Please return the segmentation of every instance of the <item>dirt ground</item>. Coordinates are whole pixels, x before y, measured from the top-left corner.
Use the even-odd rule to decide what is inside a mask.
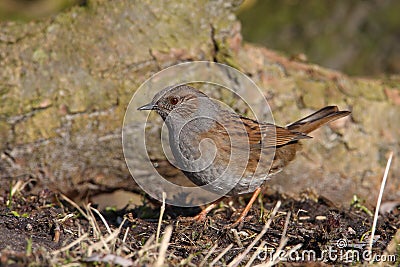
[[[97,214],[96,203],[80,207],[62,195],[48,190],[35,191],[35,185],[26,184],[18,190],[5,191],[0,197],[0,266],[52,266],[56,265],[63,266],[160,266],[164,264],[171,266],[239,266],[246,266],[268,263],[276,251],[281,251],[275,263],[279,261],[281,265],[300,266],[314,262],[314,266],[364,264],[368,262],[361,254],[367,250],[373,217],[359,199],[345,207],[338,207],[327,198],[307,192],[300,195],[297,199],[269,192],[259,197],[242,225],[234,229],[224,227],[233,221],[245,205],[250,196],[224,200],[208,216],[205,222],[192,222],[184,219],[195,214],[201,209],[184,209],[167,206],[160,224],[159,219],[162,206],[157,202],[144,198],[144,204],[131,209],[104,209]],[[400,246],[395,241],[396,232],[399,240],[400,218],[400,207],[392,207],[390,212],[380,216],[374,238],[373,255],[378,255],[382,260],[385,255],[385,265],[398,265],[400,261]],[[279,201],[281,205],[274,217],[272,211]],[[157,234],[159,224],[161,233]],[[271,225],[265,228],[266,222]]]

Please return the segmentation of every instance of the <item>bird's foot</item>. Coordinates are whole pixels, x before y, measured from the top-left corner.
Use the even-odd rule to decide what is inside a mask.
[[[224,229],[233,228],[240,226],[240,228],[244,221],[244,220],[252,206],[252,205],[261,191],[261,189],[259,186],[254,192],[250,200],[245,208],[242,212],[239,217],[234,223],[224,226]]]
[[[189,217],[181,218],[181,221],[186,222],[196,222],[201,223],[205,221],[207,217],[207,214],[213,209],[214,209],[217,204],[216,203],[212,203],[200,212],[200,213],[193,217]]]

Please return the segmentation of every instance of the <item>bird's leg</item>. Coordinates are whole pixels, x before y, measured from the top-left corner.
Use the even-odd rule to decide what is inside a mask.
[[[217,203],[215,202],[213,202],[205,208],[197,215],[191,218],[194,220],[198,222],[202,222],[205,221],[207,214],[217,206]]]
[[[193,217],[182,218],[182,221],[193,221],[202,222],[206,220],[206,217],[209,212],[214,209],[221,200],[221,198],[217,200],[208,205],[207,207],[203,209],[200,213]]]
[[[250,200],[243,211],[242,212],[237,220],[232,224],[226,226],[223,228],[233,228],[237,226],[243,221],[250,209],[251,209],[252,205],[257,198],[261,191],[261,187],[258,187],[254,192]]]

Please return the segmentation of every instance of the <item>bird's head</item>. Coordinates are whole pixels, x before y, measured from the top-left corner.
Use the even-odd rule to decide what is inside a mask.
[[[151,102],[145,105],[138,108],[138,110],[155,110],[164,120],[173,113],[184,118],[188,118],[194,113],[198,112],[198,107],[204,105],[199,105],[200,102],[211,101],[208,96],[196,89],[190,86],[184,85],[174,86],[165,88],[156,94]]]

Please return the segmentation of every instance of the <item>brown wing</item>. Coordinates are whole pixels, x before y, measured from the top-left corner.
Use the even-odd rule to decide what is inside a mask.
[[[295,154],[295,146],[299,145],[296,141],[301,139],[312,138],[305,134],[267,123],[263,123],[261,124],[253,120],[247,118],[241,117],[241,120],[248,134],[248,137],[250,149],[250,156],[248,160],[246,171],[249,173],[253,173],[257,169],[260,175],[264,175],[268,173],[275,173],[282,169],[281,165],[285,165],[292,160]],[[284,156],[288,159],[280,157],[280,160],[276,160],[276,153],[280,153],[281,149],[287,150]],[[267,167],[271,165],[271,169],[263,169]],[[261,169],[257,168],[261,165]]]
[[[262,124],[248,118],[240,117],[248,134],[248,137],[251,148],[255,148],[257,147],[261,148],[276,147],[282,146],[287,144],[301,139],[312,138],[306,135],[306,134],[291,130],[271,124],[267,123],[262,123]]]
[[[265,155],[270,155],[275,150],[272,148],[277,148],[292,144],[301,139],[312,138],[306,135],[306,134],[291,130],[268,123],[259,123],[251,119],[230,114],[223,116],[224,123],[217,123],[212,127],[210,131],[202,135],[200,139],[205,138],[211,138],[221,150],[218,152],[229,155],[226,157],[229,158],[230,152],[233,148],[245,151],[244,155],[249,153],[253,156],[248,160],[257,162],[261,152]]]
[[[275,160],[274,156],[279,149],[285,149],[289,152],[284,155],[295,155],[294,145],[298,145],[296,141],[303,138],[311,138],[303,133],[266,123],[261,124],[251,119],[230,114],[223,116],[224,124],[216,123],[210,131],[202,137],[212,138],[217,145],[218,151],[216,160],[225,161],[229,160],[232,151],[237,151],[234,153],[243,153],[243,161],[248,154],[245,176],[249,177],[253,173],[257,170],[257,175],[264,176],[269,172],[269,167],[272,163],[272,171],[276,172],[281,169],[281,165],[286,164],[286,161],[292,160],[288,158],[285,162],[281,160]]]

